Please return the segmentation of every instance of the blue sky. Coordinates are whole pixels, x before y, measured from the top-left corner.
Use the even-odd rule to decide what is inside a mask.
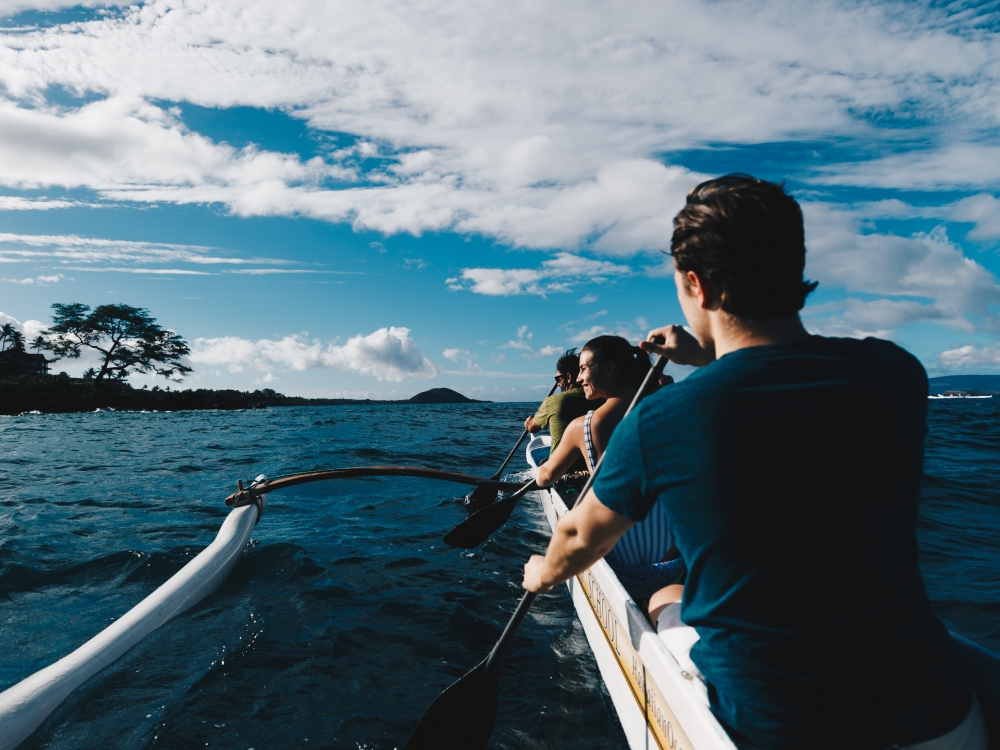
[[[13,321],[31,335],[45,326],[52,302],[125,303],[143,307],[192,344],[190,387],[274,388],[287,394],[400,398],[437,385],[496,400],[535,399],[548,388],[557,352],[606,331],[638,339],[652,326],[682,321],[663,249],[685,193],[702,179],[735,170],[784,181],[804,206],[809,277],[821,283],[803,313],[808,328],[820,334],[890,337],[920,356],[931,375],[1000,371],[1000,141],[1000,24],[994,3],[824,2],[421,3],[234,0],[171,0],[142,4],[9,0],[0,23],[0,322]],[[56,365],[78,375],[87,360]]]

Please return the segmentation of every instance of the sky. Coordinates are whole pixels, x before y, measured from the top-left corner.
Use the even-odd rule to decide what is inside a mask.
[[[484,2],[365,0],[172,0],[142,3],[3,0],[0,4],[0,323],[11,322],[32,338],[51,321],[52,303],[127,304],[143,308],[189,343],[192,372],[177,388],[272,388],[292,396],[402,398],[435,386],[490,400],[537,400],[549,389],[558,353],[608,331],[638,341],[651,327],[683,322],[667,256],[673,219],[689,190],[704,179],[736,171],[784,183],[804,208],[808,278],[820,282],[802,313],[807,329],[821,335],[887,337],[918,355],[930,375],[1000,372],[1000,10],[996,3],[671,0]],[[57,361],[53,369],[78,376],[92,360]],[[168,385],[162,378],[139,375],[132,385]]]

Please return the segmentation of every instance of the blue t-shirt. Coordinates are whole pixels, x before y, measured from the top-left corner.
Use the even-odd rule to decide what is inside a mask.
[[[681,617],[701,635],[690,655],[706,677],[713,711],[741,747],[881,749],[931,739],[953,729],[971,706],[971,687],[953,652],[949,634],[932,612],[917,565],[916,523],[926,427],[927,377],[918,360],[894,344],[876,339],[811,338],[738,350],[645,399],[615,430],[593,489],[604,506],[639,522],[657,501],[665,506],[678,548],[688,567]]]

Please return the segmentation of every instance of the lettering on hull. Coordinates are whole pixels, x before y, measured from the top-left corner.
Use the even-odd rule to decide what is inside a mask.
[[[588,570],[577,578],[610,647],[628,683],[634,698],[645,716],[646,722],[661,750],[692,750],[692,746],[659,689],[647,671],[638,653],[633,646],[627,631],[618,618],[593,574]]]

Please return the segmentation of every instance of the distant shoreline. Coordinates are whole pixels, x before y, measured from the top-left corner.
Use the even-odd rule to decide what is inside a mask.
[[[0,415],[15,415],[34,412],[49,413],[81,413],[110,409],[118,411],[160,411],[260,409],[287,406],[414,405],[483,404],[493,402],[472,400],[450,389],[431,389],[409,399],[391,400],[324,398],[309,398],[283,395],[271,389],[252,391],[199,389],[193,390],[137,389],[119,381],[101,381],[73,378],[63,375],[21,375],[0,378]]]

